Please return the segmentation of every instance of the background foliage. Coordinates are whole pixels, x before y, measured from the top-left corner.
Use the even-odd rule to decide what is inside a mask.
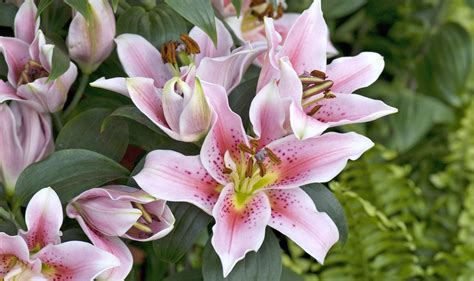
[[[347,222],[339,209],[324,205],[333,195],[320,185],[306,188],[320,209],[332,214],[346,243],[339,242],[330,252],[324,266],[319,265],[297,246],[279,234],[268,230],[264,246],[258,253],[251,253],[239,264],[227,280],[379,280],[474,280],[474,0],[323,0],[324,15],[331,31],[331,39],[342,56],[350,56],[365,51],[374,51],[384,55],[386,66],[381,78],[360,94],[381,99],[399,109],[399,113],[369,124],[355,125],[341,129],[362,132],[378,144],[359,161],[351,163],[339,177],[328,185],[345,210]],[[199,152],[198,146],[171,141],[132,105],[130,101],[110,92],[88,87],[83,100],[69,118],[63,129],[56,133],[57,152],[47,159],[26,169],[18,181],[16,211],[23,207],[33,193],[46,185],[52,185],[64,202],[86,189],[112,181],[134,185],[128,170],[135,174],[141,167],[141,159],[149,150],[170,148],[191,155]],[[222,280],[220,265],[209,243],[210,217],[189,204],[170,204],[178,222],[172,233],[164,239],[147,243],[133,243],[136,264],[128,280]],[[138,33],[158,47],[186,32],[195,24],[215,38],[214,18],[209,1],[155,0],[113,1],[117,14],[117,33]],[[81,10],[80,1],[41,0],[39,6],[43,29],[48,38],[64,49],[64,38],[70,18],[69,5],[86,14],[88,9]],[[243,116],[248,126],[248,105],[255,91],[257,70],[251,68],[240,86],[230,96],[231,107]],[[91,78],[125,76],[116,55],[112,54]],[[11,35],[15,5],[0,2],[0,30],[2,35]],[[74,221],[67,221],[64,239],[83,239]],[[300,12],[309,6],[311,0],[287,0],[288,11]],[[0,221],[0,231],[15,233],[15,227],[8,221]],[[0,56],[0,77],[5,78],[6,70],[4,62]],[[42,175],[42,181],[32,181],[35,175]],[[283,250],[279,258],[278,242]],[[81,173],[67,173],[75,170]]]

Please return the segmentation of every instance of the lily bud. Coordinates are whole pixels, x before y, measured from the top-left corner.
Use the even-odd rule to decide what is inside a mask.
[[[70,25],[67,41],[70,56],[79,66],[84,73],[91,73],[96,70],[103,61],[109,56],[113,49],[113,44],[116,31],[114,14],[108,0],[88,0],[91,13],[90,23],[77,11]]]
[[[164,116],[168,125],[171,129],[179,134],[182,140],[190,142],[200,140],[208,132],[212,117],[212,111],[206,97],[200,80],[196,77],[194,81],[194,88],[179,77],[175,77],[167,82],[164,87],[162,99]]]
[[[166,235],[172,230],[175,219],[169,208],[164,200],[158,200],[141,190],[125,186],[108,186],[101,188],[95,188],[87,191],[72,200],[68,205],[66,210],[69,217],[83,220],[89,228],[93,229],[107,236],[119,236],[138,241],[149,241],[158,239]]]
[[[12,102],[9,106],[5,104],[0,104],[0,183],[3,183],[7,196],[12,196],[14,192],[16,181],[23,170],[31,164],[41,160],[50,154],[54,149],[54,145],[52,135],[51,121],[48,115],[42,114],[23,104]]]

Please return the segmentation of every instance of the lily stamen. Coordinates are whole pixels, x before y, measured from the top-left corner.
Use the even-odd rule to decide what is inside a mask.
[[[252,158],[249,158],[247,162],[247,166],[245,175],[247,178],[251,178],[253,174],[253,170],[254,162]]]
[[[257,165],[259,166],[259,172],[261,177],[264,177],[267,171],[267,170],[263,162],[261,161],[257,161]]]
[[[142,213],[143,218],[144,218],[147,223],[152,223],[152,218],[151,216],[146,210],[142,204],[136,203],[134,201],[133,205],[139,209]]]
[[[277,164],[281,164],[281,160],[270,148],[266,147],[264,149],[266,152],[271,162],[274,162],[272,163],[279,165]]]
[[[318,70],[314,70],[310,72],[311,76],[319,78],[325,80],[327,77],[326,73]]]
[[[30,83],[40,78],[47,77],[49,76],[49,73],[42,66],[42,65],[37,62],[33,60],[29,60],[27,64],[25,65],[24,69],[21,73],[20,77],[17,83],[19,85]]]
[[[312,116],[318,112],[322,106],[323,105],[317,105],[313,107],[310,111],[310,112],[307,113],[308,116]]]
[[[200,49],[200,48],[196,41],[189,36],[185,34],[182,34],[180,37],[181,41],[184,43],[185,47],[186,53],[190,55],[194,54],[198,54],[201,52]]]
[[[225,174],[230,174],[234,171],[233,170],[227,167],[224,167],[223,172]]]
[[[152,229],[144,224],[137,222],[132,225],[139,230],[144,232],[147,233],[153,233]]]
[[[318,94],[326,91],[330,89],[334,84],[334,82],[330,80],[327,80],[321,83],[317,84],[316,84],[307,88],[303,93],[303,99],[306,99],[310,97],[314,96]]]
[[[251,155],[254,155],[255,153],[256,152],[245,144],[244,143],[240,143],[238,146],[239,150],[243,152],[245,152]]]

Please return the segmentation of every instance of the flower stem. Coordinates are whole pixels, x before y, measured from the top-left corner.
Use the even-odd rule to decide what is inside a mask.
[[[68,107],[64,112],[63,117],[66,118],[72,113],[80,101],[84,93],[84,91],[88,83],[89,79],[89,74],[83,73],[80,79],[78,88],[77,89],[74,95],[73,99]]]

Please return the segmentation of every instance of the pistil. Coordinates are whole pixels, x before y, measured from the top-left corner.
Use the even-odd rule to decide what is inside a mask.
[[[132,225],[139,230],[144,232],[147,233],[151,233],[153,232],[151,228],[144,224],[137,222]]]
[[[138,203],[133,203],[133,205],[139,209],[142,213],[142,215],[146,222],[150,224],[152,223],[152,219],[151,215],[147,212],[143,205]]]

